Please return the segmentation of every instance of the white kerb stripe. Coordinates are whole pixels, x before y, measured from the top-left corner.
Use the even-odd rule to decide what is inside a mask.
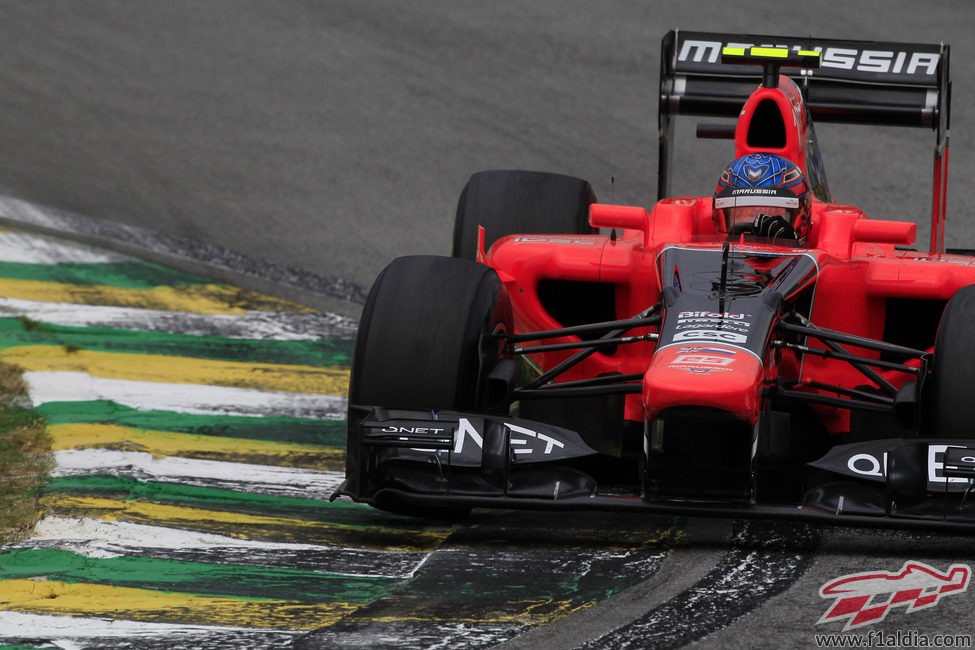
[[[30,371],[23,375],[33,407],[50,402],[109,401],[141,410],[157,410],[206,415],[236,415],[270,417],[286,417],[340,420],[346,417],[347,402],[346,397],[284,392],[272,392],[249,389],[195,384],[178,384],[134,381],[96,377],[84,372]]]
[[[255,311],[239,315],[219,314],[213,315],[99,305],[46,302],[0,297],[0,315],[23,316],[36,321],[57,325],[80,327],[106,327],[129,330],[267,340],[318,340],[324,338],[354,338],[357,326],[353,319],[339,315],[326,313],[304,313]]]
[[[71,449],[54,452],[56,467],[52,474],[56,477],[98,475],[110,475],[152,481],[211,487],[235,488],[257,493],[323,499],[328,499],[344,479],[344,473],[262,465],[176,457],[154,458],[150,453],[100,449]]]
[[[297,634],[286,630],[262,630],[258,628],[244,628],[148,622],[77,616],[64,616],[31,614],[9,611],[0,611],[0,639],[50,639],[57,647],[68,648],[85,647],[81,640],[90,639],[125,638],[128,643],[134,642],[136,647],[142,642],[167,640],[177,646],[180,640],[200,642],[200,636],[214,636],[214,642],[219,643],[219,639],[228,640],[228,635],[248,637],[255,640],[271,635],[286,638]]]
[[[7,262],[37,264],[84,263],[111,263],[131,261],[132,258],[118,254],[86,247],[79,244],[68,244],[48,237],[11,231],[0,231],[0,261]]]
[[[43,517],[36,525],[30,541],[53,540],[97,545],[102,551],[94,550],[84,552],[94,557],[113,557],[118,554],[111,553],[110,546],[173,549],[247,548],[268,550],[311,551],[332,548],[326,545],[319,545],[288,543],[277,543],[239,538],[204,532],[120,521],[113,522],[90,518],[52,515]]]

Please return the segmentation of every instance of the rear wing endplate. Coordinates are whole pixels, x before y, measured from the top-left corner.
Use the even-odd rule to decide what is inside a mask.
[[[792,50],[811,50],[821,53],[821,64],[818,69],[782,68],[782,72],[792,78],[801,89],[807,109],[815,122],[835,122],[930,128],[936,132],[931,251],[942,253],[946,202],[950,100],[949,48],[947,44],[920,44],[680,31],[676,30],[667,33],[662,41],[659,110],[658,200],[669,196],[672,128],[672,116],[685,115],[736,118],[745,102],[758,85],[760,73],[754,66],[720,63],[723,47],[787,47]]]

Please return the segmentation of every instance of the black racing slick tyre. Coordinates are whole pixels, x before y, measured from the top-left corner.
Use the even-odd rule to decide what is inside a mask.
[[[480,411],[489,410],[486,385],[488,374],[503,359],[501,342],[484,335],[512,330],[512,313],[508,295],[494,270],[478,263],[449,257],[413,256],[397,258],[383,270],[371,289],[360,320],[351,373],[349,399],[351,424],[354,406],[375,406],[406,409]],[[398,514],[453,521],[463,517],[471,510],[466,506],[421,506],[397,499],[385,498],[372,503],[375,507]]]
[[[473,174],[460,195],[456,214],[453,245],[453,257],[476,260],[478,245],[478,226],[485,227],[484,246],[485,253],[496,240],[511,234],[539,235],[544,234],[582,235],[595,233],[589,222],[589,206],[597,200],[589,182],[572,176],[543,172],[512,170],[491,170]],[[608,447],[619,447],[615,441],[622,418],[622,400],[614,397],[530,400],[520,403],[520,416],[566,428],[595,432],[586,440],[592,447],[601,451]],[[569,311],[562,309],[555,319],[565,324],[582,324],[593,313],[595,301],[586,301],[577,285],[569,289],[573,294],[551,294],[553,303],[573,306]],[[574,305],[583,304],[583,320],[572,321],[579,311]],[[595,298],[605,305],[605,293]],[[610,294],[610,313],[614,307]]]
[[[942,315],[935,342],[931,376],[925,391],[925,436],[954,438],[975,438],[975,332],[971,329],[975,319],[975,284],[959,289],[948,303]]]
[[[500,358],[501,345],[497,340],[485,339],[484,335],[511,330],[511,305],[504,287],[493,269],[471,261],[437,256],[411,256],[396,259],[383,270],[371,289],[360,320],[350,382],[350,404],[412,409],[484,410],[485,406],[485,378]]]
[[[484,251],[500,238],[512,234],[588,234],[594,232],[588,221],[589,206],[597,199],[588,181],[569,176],[544,172],[508,170],[492,170],[476,173],[470,178],[460,196],[456,213],[452,253],[454,257],[471,260],[476,259],[479,225],[485,228]]]

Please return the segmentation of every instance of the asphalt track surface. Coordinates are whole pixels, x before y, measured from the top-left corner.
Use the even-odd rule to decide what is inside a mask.
[[[656,90],[660,37],[670,28],[951,43],[953,83],[947,245],[975,247],[974,201],[966,182],[975,170],[972,103],[975,9],[963,3],[871,2],[779,2],[774,14],[758,15],[754,3],[642,3],[518,2],[135,3],[3,2],[0,14],[0,193],[59,209],[185,238],[309,272],[341,301],[338,309],[355,314],[356,299],[390,258],[405,253],[448,253],[456,195],[471,172],[498,167],[550,170],[588,178],[603,201],[649,205],[655,195]],[[667,647],[698,642],[701,647],[809,647],[826,604],[818,588],[842,574],[871,570],[897,571],[906,560],[921,560],[939,568],[974,559],[968,539],[944,535],[785,527],[757,534],[734,524],[691,523],[688,543],[655,578],[607,603],[508,642],[510,647],[585,647],[599,636],[611,647]],[[932,132],[827,125],[817,130],[833,192],[839,200],[858,205],[874,217],[917,219],[922,243],[930,210]],[[973,634],[970,594],[965,593],[918,613],[893,612],[878,629]],[[675,159],[682,172],[676,191],[708,194],[729,153],[719,143],[694,141],[688,127]]]
[[[671,28],[884,40],[951,43],[954,82],[948,244],[975,246],[975,197],[966,189],[975,165],[975,119],[974,8],[959,2],[777,2],[774,13],[755,3],[642,1],[605,3],[520,0],[440,2],[346,1],[268,3],[246,0],[146,3],[112,0],[81,3],[43,0],[0,3],[0,192],[56,208],[199,240],[355,284],[365,290],[389,259],[405,253],[449,253],[453,214],[460,189],[472,172],[494,167],[559,171],[591,180],[601,201],[650,205],[656,196],[656,101],[660,38]],[[925,242],[930,212],[933,133],[927,130],[823,126],[818,131],[832,190],[838,200],[860,206],[875,217],[919,220],[919,241]],[[677,146],[675,192],[709,194],[731,151],[727,141],[695,141],[689,120]]]

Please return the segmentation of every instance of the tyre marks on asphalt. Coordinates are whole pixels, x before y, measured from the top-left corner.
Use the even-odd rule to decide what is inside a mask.
[[[264,647],[333,637],[344,645],[368,637],[370,647],[418,647],[433,639],[446,647],[478,647],[504,640],[598,602],[654,573],[679,534],[668,520],[642,519],[622,527],[603,517],[543,517],[492,512],[462,525],[438,525],[383,513],[361,505],[324,500],[343,476],[345,392],[354,327],[347,319],[314,313],[300,306],[128,258],[30,235],[0,232],[0,357],[24,366],[32,402],[50,426],[58,467],[39,499],[44,513],[31,540],[0,548],[0,641],[69,647]]]
[[[808,525],[750,521],[735,523],[730,550],[722,556],[713,569],[691,587],[639,618],[610,633],[582,645],[581,650],[616,649],[672,648],[685,646],[727,626],[790,587],[812,564],[819,537],[815,529]]]

